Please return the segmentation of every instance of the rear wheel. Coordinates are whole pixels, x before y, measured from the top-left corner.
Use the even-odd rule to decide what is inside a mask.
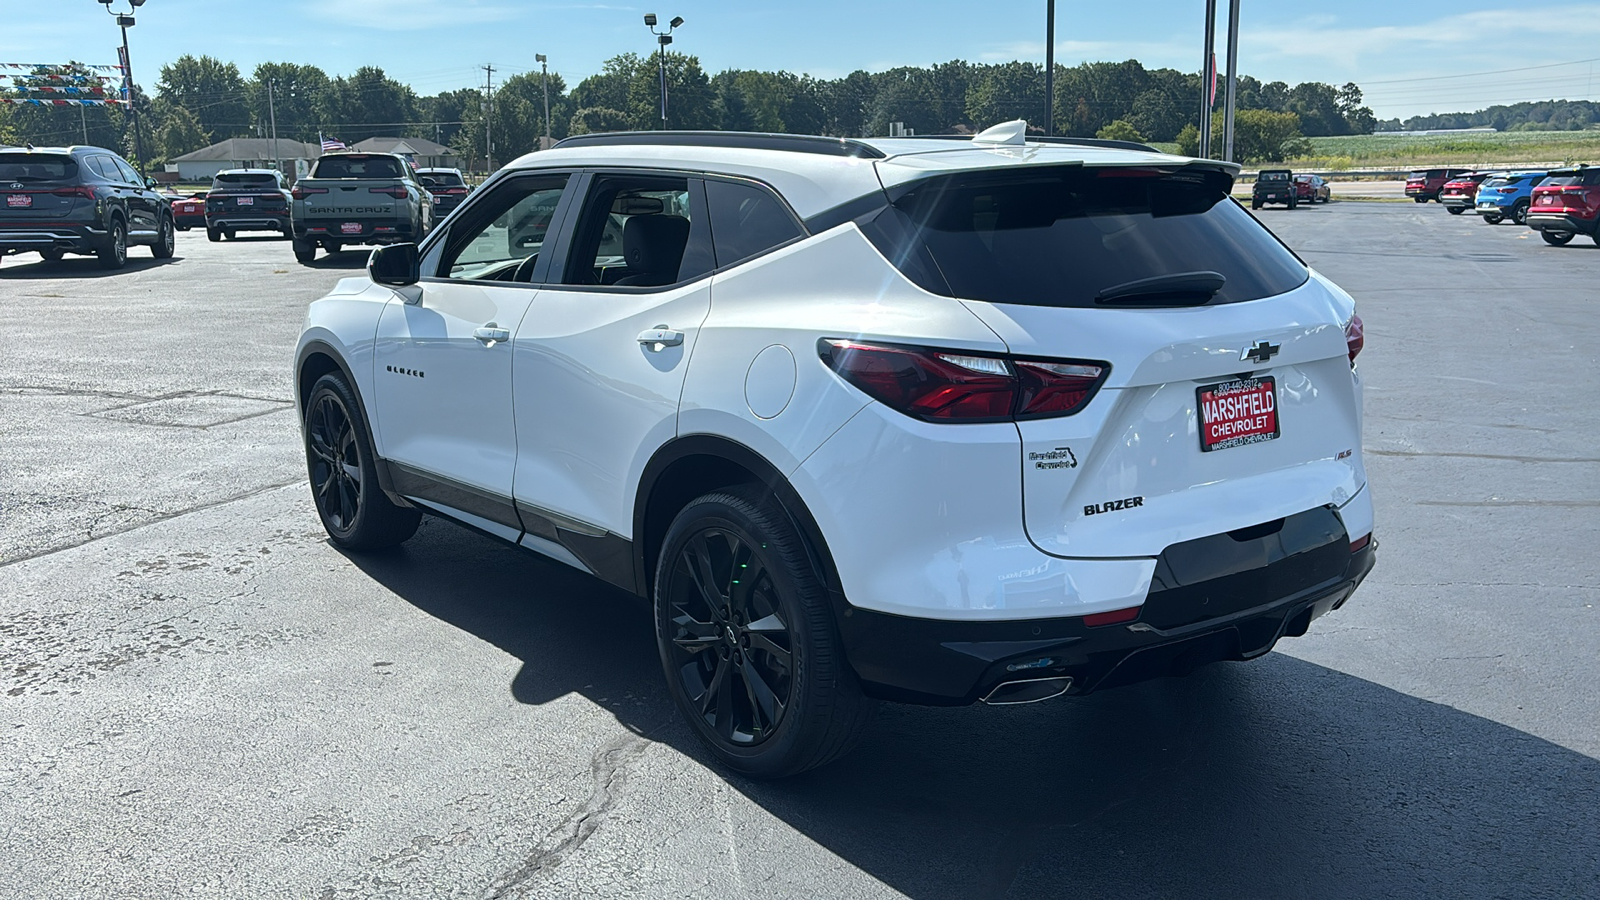
[[[1520,225],[1525,224],[1530,204],[1528,200],[1519,200],[1513,207],[1510,217],[1513,223]]]
[[[121,218],[113,218],[105,246],[97,251],[97,257],[102,268],[109,269],[121,269],[127,262],[127,233],[126,226]]]
[[[395,505],[378,485],[375,456],[369,432],[350,388],[341,374],[324,375],[314,384],[307,404],[303,431],[310,483],[316,508],[332,543],[346,550],[375,550],[399,544],[414,534],[422,517],[419,510]]]
[[[1293,210],[1297,208],[1298,203],[1296,198],[1291,198],[1287,203],[1288,209]]]
[[[1500,214],[1490,214],[1483,217],[1486,223],[1492,225],[1496,225],[1503,221],[1504,216]]]
[[[849,751],[875,708],[863,694],[844,657],[823,582],[791,520],[757,487],[741,486],[699,497],[680,512],[666,535],[655,579],[654,602],[658,647],[670,692],[693,730],[723,764],[751,777],[787,777],[824,764]]]
[[[1462,215],[1466,210],[1462,207],[1448,207],[1448,212],[1452,215]]]
[[[303,265],[308,265],[315,260],[316,252],[316,244],[302,239],[294,239],[292,247],[296,260]]]
[[[1546,243],[1556,246],[1561,246],[1570,242],[1575,236],[1574,232],[1553,231],[1545,230],[1540,232],[1541,236]]]
[[[170,259],[175,253],[175,233],[173,223],[170,218],[163,217],[160,223],[156,243],[152,245],[152,256],[157,259]]]
[[[218,229],[207,225],[207,237],[210,242],[220,242],[222,239],[222,232]]]
[[[62,260],[65,254],[63,250],[52,248],[40,251],[41,257],[46,261],[54,263]]]
[[[228,229],[223,232],[225,238],[229,241],[237,240],[237,233],[232,229]]]
[[[1428,198],[1424,196],[1415,196],[1414,201],[1419,204],[1424,204],[1428,202]]]
[[[1262,206],[1261,202],[1252,200],[1251,208],[1254,210],[1260,210]]]

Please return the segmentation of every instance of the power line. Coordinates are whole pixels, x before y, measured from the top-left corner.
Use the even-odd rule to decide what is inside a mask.
[[[1376,81],[1367,81],[1366,85],[1391,84],[1463,78],[1545,69],[1600,61],[1600,57],[1588,59],[1559,63],[1462,74]]]

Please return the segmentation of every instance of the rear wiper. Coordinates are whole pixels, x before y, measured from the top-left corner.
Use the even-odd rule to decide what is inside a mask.
[[[1203,305],[1209,302],[1225,284],[1226,277],[1215,271],[1192,271],[1158,276],[1130,281],[1103,289],[1095,296],[1095,303],[1102,304]]]

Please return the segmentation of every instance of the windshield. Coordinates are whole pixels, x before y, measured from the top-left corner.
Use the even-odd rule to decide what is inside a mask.
[[[347,178],[354,179],[381,179],[402,177],[401,167],[395,158],[386,156],[334,156],[321,158],[318,163],[313,177],[321,179]]]
[[[455,187],[464,186],[464,181],[458,173],[448,172],[450,173],[419,173],[422,184],[429,187]]]
[[[66,181],[76,177],[78,169],[77,163],[69,156],[63,155],[0,153],[0,182],[13,182],[28,183]]]
[[[222,173],[214,177],[213,189],[236,187],[261,188],[277,188],[276,176],[269,174],[239,173]]]
[[[1212,169],[1091,168],[1071,166],[945,176],[921,183],[862,229],[907,276],[931,292],[968,299],[1056,307],[1095,307],[1097,294],[1142,279],[1200,272],[1220,273],[1226,281],[1211,303],[1239,302],[1285,293],[1310,277],[1304,265],[1267,230],[1228,196],[1232,179]]]

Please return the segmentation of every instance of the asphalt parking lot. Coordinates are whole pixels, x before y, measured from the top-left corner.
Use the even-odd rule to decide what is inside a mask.
[[[1367,327],[1365,439],[1381,544],[1377,569],[1350,603],[1263,659],[1076,699],[1008,709],[884,706],[857,753],[785,783],[754,783],[716,769],[676,718],[660,677],[646,608],[628,596],[543,559],[432,519],[398,552],[348,558],[327,544],[310,503],[289,388],[290,357],[305,305],[340,277],[364,275],[359,250],[301,268],[284,241],[207,242],[201,232],[180,234],[175,260],[157,265],[141,247],[126,271],[103,274],[92,259],[0,261],[0,836],[0,897],[1152,897],[1594,897],[1600,892],[1600,249],[1585,238],[1552,249],[1531,230],[1447,215],[1436,204],[1338,203],[1260,213],[1291,247],[1357,297]]]

